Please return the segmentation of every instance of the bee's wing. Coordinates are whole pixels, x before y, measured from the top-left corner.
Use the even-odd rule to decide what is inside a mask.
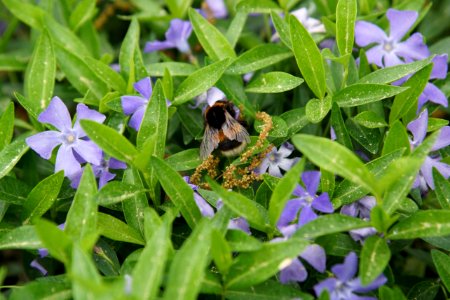
[[[247,131],[242,125],[227,112],[225,114],[226,120],[222,128],[224,134],[228,139],[232,140],[236,140],[239,142],[244,142],[249,143],[250,141],[249,133]]]
[[[218,147],[220,141],[219,138],[219,133],[217,129],[211,127],[207,124],[206,123],[203,139],[200,146],[200,159],[204,159],[209,156],[212,152],[212,151]]]

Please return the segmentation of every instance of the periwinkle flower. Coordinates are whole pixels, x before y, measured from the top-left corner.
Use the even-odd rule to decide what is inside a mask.
[[[164,41],[157,41],[147,42],[144,49],[144,52],[151,52],[173,48],[177,48],[180,52],[185,53],[190,53],[190,47],[188,41],[188,39],[191,34],[192,30],[192,24],[188,21],[184,21],[180,19],[171,20],[169,28],[165,34],[166,40]]]
[[[183,178],[188,185],[189,185],[194,192],[194,200],[202,215],[202,216],[209,217],[213,217],[215,213],[212,207],[198,192],[198,186],[191,183],[190,184],[190,180],[189,176],[184,176]]]
[[[77,117],[73,126],[69,112],[62,100],[58,97],[54,97],[47,108],[38,117],[38,122],[52,124],[53,126],[60,131],[52,130],[41,132],[26,139],[27,145],[45,159],[50,159],[53,149],[59,145],[61,145],[58,150],[56,157],[55,172],[64,170],[65,176],[71,178],[81,170],[81,164],[78,158],[95,165],[100,163],[102,156],[102,151],[95,143],[87,139],[86,134],[80,124],[80,120],[87,119],[102,123],[105,119],[104,115],[94,110],[89,109],[86,105],[79,103],[76,109],[77,113]]]
[[[429,101],[442,106],[447,107],[448,105],[448,101],[446,96],[437,86],[432,83],[428,82],[418,100],[418,111],[420,111],[424,104]],[[445,79],[447,75],[448,67],[447,63],[448,55],[443,53],[442,55],[438,55],[434,57],[432,61],[433,63],[433,68],[429,79]]]
[[[280,146],[278,150],[274,147],[266,156],[259,165],[254,171],[257,174],[262,174],[268,171],[270,175],[277,177],[282,177],[281,169],[287,171],[292,168],[293,165],[298,162],[299,158],[298,157],[289,159],[288,156],[290,156],[294,149],[293,145],[287,142],[285,142]]]
[[[380,67],[385,67],[392,66],[415,60],[419,60],[428,57],[430,53],[426,45],[424,44],[422,35],[419,33],[414,33],[405,41],[401,41],[414,24],[418,17],[417,11],[401,11],[393,9],[389,9],[386,14],[390,25],[390,32],[389,36],[379,27],[371,23],[364,21],[357,21],[355,25],[355,41],[358,46],[363,47],[374,44],[366,53],[368,61],[375,64]]]
[[[307,8],[302,7],[298,9],[291,12],[289,13],[291,14],[298,19],[298,20],[305,28],[308,32],[312,34],[319,33],[325,33],[326,31],[325,26],[317,19],[310,17],[310,13],[309,13]],[[279,40],[279,35],[277,32],[271,37],[271,41],[275,41]]]
[[[432,173],[433,166],[445,178],[450,178],[450,165],[447,164],[440,161],[441,157],[437,154],[427,156],[420,169],[418,176],[417,176],[413,186],[415,188],[419,187],[424,192],[428,190],[427,186],[431,189],[435,189]],[[407,129],[412,133],[413,137],[410,141],[411,148],[414,149],[422,143],[426,136],[428,124],[428,112],[426,108],[415,121],[414,120],[407,125]],[[431,150],[432,151],[436,151],[449,145],[450,145],[450,126],[445,126],[439,130],[441,130],[439,135]]]
[[[216,87],[211,87],[210,89],[196,97],[196,101],[195,105],[189,107],[193,109],[194,109],[200,106],[200,105],[207,104],[208,106],[212,106],[217,101],[226,99],[226,95],[219,89]]]
[[[151,78],[147,77],[137,82],[133,85],[135,89],[141,96],[127,95],[121,97],[121,102],[123,110],[126,115],[131,115],[129,125],[137,131],[139,130],[146,108],[152,94],[152,87]]]
[[[350,252],[345,258],[343,264],[334,265],[331,269],[335,276],[335,278],[328,278],[319,283],[314,286],[314,290],[318,298],[324,290],[328,290],[330,300],[359,300],[364,299],[368,300],[377,298],[365,296],[360,296],[360,295],[376,289],[383,285],[387,282],[387,278],[382,274],[369,284],[365,286],[363,286],[359,277],[355,278],[358,267],[358,260],[357,256],[354,252]]]
[[[305,171],[302,175],[302,180],[305,185],[305,188],[298,184],[294,191],[293,195],[298,197],[288,201],[278,221],[277,226],[280,231],[286,236],[292,235],[298,228],[311,221],[317,218],[317,215],[314,210],[325,213],[331,213],[334,211],[327,192],[325,192],[318,196],[316,195],[320,181],[320,171]],[[300,211],[297,224],[293,224],[291,223],[297,219],[298,212]]]
[[[347,205],[342,206],[340,213],[350,216],[360,218],[366,221],[370,221],[370,213],[372,209],[376,204],[376,199],[372,196],[366,196],[357,201]],[[352,230],[351,229],[349,233],[353,240],[359,242],[363,242],[368,237],[373,235],[377,233],[376,229],[373,227],[367,227],[363,228]]]
[[[202,8],[206,13],[207,18],[211,15],[216,19],[223,19],[227,17],[228,13],[224,0],[205,0],[203,3]]]

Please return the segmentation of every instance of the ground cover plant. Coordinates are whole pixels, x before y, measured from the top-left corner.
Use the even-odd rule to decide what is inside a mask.
[[[1,299],[412,299],[445,299],[450,291],[450,151],[448,55],[450,48],[450,1],[296,0],[206,0],[202,1],[152,0],[109,1],[79,0],[2,0],[0,12],[0,266]]]

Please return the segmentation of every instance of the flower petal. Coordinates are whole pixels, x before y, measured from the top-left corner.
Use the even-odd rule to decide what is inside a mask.
[[[350,252],[345,258],[343,264],[339,264],[335,265],[331,268],[332,271],[340,281],[346,282],[355,277],[357,270],[358,264],[358,260],[357,256],[354,252]]]
[[[212,12],[214,17],[217,19],[221,19],[226,18],[228,13],[227,10],[227,9],[223,0],[207,0],[205,1],[208,7]]]
[[[326,267],[326,254],[324,249],[320,246],[316,244],[314,244],[307,246],[307,248],[300,254],[300,258],[301,257],[307,261],[313,268],[322,273],[325,271]]]
[[[127,167],[126,163],[123,162],[116,159],[112,157],[111,157],[108,162],[108,168],[113,169],[126,169]]]
[[[55,131],[45,131],[36,134],[27,138],[26,139],[26,144],[43,158],[49,160],[54,148],[63,142],[61,141],[62,135],[59,131]]]
[[[287,171],[291,169],[300,159],[299,157],[296,157],[291,159],[285,158],[281,159],[281,160],[278,164],[279,168],[280,168],[285,171]]]
[[[317,297],[319,297],[323,290],[328,290],[329,294],[330,293],[335,290],[336,287],[338,283],[338,280],[334,278],[327,278],[314,286],[314,290]]]
[[[278,220],[277,225],[278,228],[283,227],[288,225],[295,220],[300,209],[303,205],[302,206],[302,201],[293,199],[295,200],[289,200],[286,204]]]
[[[237,217],[237,218],[230,219],[229,223],[227,228],[231,230],[240,230],[250,235],[251,233],[249,224],[245,218],[241,217]]]
[[[433,68],[430,77],[430,79],[445,79],[447,75],[448,69],[448,63],[447,65],[448,55],[446,54],[440,54],[442,55],[437,55],[433,58],[432,62],[433,64]]]
[[[317,214],[308,206],[304,206],[306,207],[303,207],[300,213],[299,222],[298,221],[299,226],[302,226],[317,218]]]
[[[405,41],[396,45],[394,51],[397,55],[402,57],[408,60],[419,60],[427,58],[430,54],[427,46],[423,41],[423,36],[419,33],[414,33]]]
[[[352,203],[347,205],[343,205],[341,208],[340,213],[346,215],[354,217],[356,217],[358,213],[357,205],[356,202],[354,202]]]
[[[68,147],[63,144],[59,149],[56,157],[55,168],[55,173],[61,170],[64,170],[64,173],[66,177],[71,178],[74,176],[79,172],[81,172],[81,165],[76,159],[74,155],[73,151],[71,147]]]
[[[77,133],[79,138],[86,136],[86,134],[80,125],[80,120],[85,119],[91,120],[99,123],[103,123],[106,118],[105,115],[102,114],[95,110],[91,109],[90,109],[84,104],[81,103],[77,105],[77,115],[75,123],[73,127],[73,131]]]
[[[396,66],[397,65],[404,64],[404,63],[395,53],[391,52],[387,53],[386,52],[384,56],[383,57],[383,66],[386,67]]]
[[[136,110],[133,114],[129,121],[129,126],[133,128],[137,131],[139,131],[140,126],[142,122],[143,117],[145,112],[146,106],[142,106]]]
[[[209,217],[213,217],[214,215],[214,211],[207,201],[201,196],[198,193],[194,192],[194,199],[196,204],[200,211],[202,215],[202,216]]]
[[[277,165],[272,163],[273,164],[269,163],[269,171],[268,173],[273,176],[280,178],[282,177],[282,175],[280,169]]]
[[[152,94],[152,84],[150,78],[151,77],[147,77],[143,79],[142,79],[134,84],[133,86],[137,92],[138,91],[145,99],[150,99],[150,98]]]
[[[426,108],[419,116],[416,120],[411,121],[407,126],[407,128],[413,135],[413,140],[412,142],[413,146],[417,146],[422,143],[426,135],[428,123],[428,112]]]
[[[433,159],[427,156],[420,170],[421,174],[430,188],[434,190],[435,188],[432,172],[433,167],[437,169],[439,173],[441,173],[445,179],[446,178],[450,177],[450,165],[443,163],[436,159]]]
[[[310,196],[315,196],[316,193],[320,182],[320,179],[321,175],[319,171],[306,171],[304,172],[303,172],[301,177],[306,189]]]
[[[103,187],[106,183],[115,178],[116,174],[111,173],[108,171],[104,171],[100,174],[99,181],[99,189]]]
[[[121,98],[121,102],[123,110],[126,115],[130,115],[134,113],[140,108],[148,104],[149,100],[139,96],[122,96]]]
[[[373,43],[381,44],[387,40],[387,36],[383,30],[377,26],[371,23],[364,21],[357,21],[355,25],[355,41],[358,46],[363,47]]]
[[[62,132],[72,129],[72,124],[70,115],[68,109],[64,103],[59,97],[55,96],[52,99],[47,109],[42,112],[38,117],[38,121],[42,123],[47,123],[52,125]]]
[[[38,259],[35,259],[31,261],[30,266],[36,269],[40,272],[41,272],[42,275],[45,276],[49,273],[48,272],[37,260]]]
[[[209,106],[213,106],[215,103],[216,102],[220,100],[224,100],[226,97],[226,95],[219,89],[215,87],[211,87],[207,92],[206,101],[207,102]]]
[[[291,261],[291,264],[284,268],[280,271],[280,282],[284,284],[290,283],[293,282],[302,282],[306,280],[308,274],[305,268],[301,262],[296,258]]]
[[[354,289],[355,292],[362,293],[366,293],[370,291],[374,290],[385,284],[387,281],[386,275],[382,274],[379,276],[373,281],[369,284],[365,286],[360,285],[360,287]]]
[[[92,141],[78,140],[76,144],[73,146],[73,150],[87,162],[88,162],[94,165],[98,165],[100,164],[102,160],[103,154],[102,150],[93,142]]]
[[[267,157],[263,159],[259,166],[254,169],[253,172],[256,174],[260,175],[266,173],[269,166],[269,160]]]
[[[278,152],[279,155],[284,158],[288,157],[294,150],[294,146],[291,144],[287,142],[285,142],[279,147]]]
[[[383,67],[383,58],[385,54],[385,52],[382,47],[381,45],[378,45],[373,47],[366,52],[366,56],[368,60],[369,63],[372,63],[378,66],[379,67]]]
[[[432,83],[428,82],[425,87],[422,93],[419,97],[418,104],[418,111],[420,110],[423,105],[429,101],[443,106],[446,107],[448,106],[448,101],[446,95],[436,86]]]
[[[440,129],[440,133],[436,141],[431,150],[431,151],[435,151],[450,145],[450,126],[446,126]]]
[[[314,199],[312,203],[312,207],[317,210],[324,213],[330,213],[334,212],[334,210],[333,206],[330,201],[328,193],[324,192],[319,196]]]
[[[165,35],[166,36],[166,40],[171,42],[177,47],[179,51],[184,52],[189,52],[190,49],[187,41],[192,31],[192,24],[188,21],[184,21],[180,19],[174,19],[170,22],[170,26],[168,30]]]
[[[416,11],[401,11],[393,9],[388,9],[386,15],[389,21],[390,25],[390,37],[395,41],[400,41],[403,37],[410,29],[413,25],[416,20],[417,20],[418,14]]]
[[[175,44],[173,42],[169,41],[161,41],[155,40],[157,41],[147,42],[144,48],[144,52],[148,53],[151,52],[168,49],[173,48],[175,48]]]

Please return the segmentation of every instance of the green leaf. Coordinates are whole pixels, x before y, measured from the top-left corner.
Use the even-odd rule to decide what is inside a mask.
[[[147,197],[145,193],[138,193],[133,197],[122,202],[122,207],[125,219],[128,225],[129,225],[141,233],[141,235],[144,235],[144,210],[149,206]],[[123,178],[123,183],[135,186],[138,189],[144,189],[144,186],[138,171],[134,168],[131,167],[124,171]]]
[[[316,44],[310,34],[298,20],[294,15],[290,15],[289,19],[290,27],[290,32],[291,42],[296,60],[303,77],[310,88],[318,99],[323,99],[326,89],[325,71],[321,54]]]
[[[273,11],[281,11],[280,7],[272,1],[270,0],[244,0],[246,1],[241,1],[237,4],[236,9],[236,11],[240,12],[251,13],[270,13]]]
[[[367,128],[380,128],[388,126],[388,125],[384,119],[384,118],[377,114],[376,112],[372,111],[363,111],[354,117],[353,120],[357,123]]]
[[[324,248],[325,252],[329,255],[335,256],[344,257],[351,251],[360,252],[360,245],[351,238],[348,233],[336,233],[322,236],[315,239],[315,242]]]
[[[307,158],[320,167],[330,172],[332,172],[362,186],[373,193],[377,192],[376,182],[372,174],[356,155],[351,151],[343,146],[326,138],[306,135],[300,134],[302,135],[297,135],[292,138],[293,143]]]
[[[425,280],[427,281],[422,281],[414,285],[409,291],[407,295],[407,299],[435,299],[441,285],[435,280]]]
[[[219,231],[215,230],[212,232],[211,245],[211,256],[213,257],[215,264],[219,270],[222,275],[226,275],[232,263],[232,254],[231,249],[229,245],[223,236]]]
[[[30,62],[28,65],[24,83],[25,85],[25,93],[27,98],[31,100],[32,105],[30,108],[37,114],[47,107],[53,94],[55,80],[56,66],[56,60],[52,42],[47,31],[43,31],[35,45],[32,57]]]
[[[113,240],[142,245],[146,244],[145,243],[140,233],[122,221],[107,214],[102,213],[98,212],[97,217],[97,228],[101,235]]]
[[[10,102],[2,114],[0,118],[0,151],[4,149],[11,141],[13,136],[14,130],[14,121],[15,117],[14,104],[13,102]]]
[[[24,299],[35,300],[42,299],[40,300],[61,299],[68,299],[72,296],[71,283],[66,277],[48,276],[49,277],[44,277],[39,280],[32,281],[22,286],[18,289],[13,289],[10,295],[9,299],[14,300],[19,300]]]
[[[206,265],[208,264],[208,254],[210,246],[211,230],[209,219],[202,219],[198,224],[188,239],[184,242],[179,251],[175,254],[169,271],[167,283],[164,295],[164,299],[169,300],[184,299],[182,300],[196,299],[199,292]]]
[[[40,217],[46,213],[53,205],[59,193],[64,177],[64,173],[61,171],[52,175],[51,175],[40,182],[35,186],[28,196],[23,206],[22,215],[23,224],[25,225],[29,223],[35,219]]]
[[[71,277],[72,281],[72,291],[74,299],[93,299],[97,298],[95,291],[101,287],[101,278],[92,260],[92,256],[81,250],[79,246],[75,244],[72,249],[72,256],[71,265],[69,273]],[[94,288],[86,288],[88,287],[96,287]]]
[[[433,181],[434,181],[436,197],[440,204],[442,209],[450,210],[450,185],[449,181],[442,176],[439,171],[437,171],[434,167],[433,170]]]
[[[271,18],[275,28],[279,36],[281,41],[290,49],[292,49],[292,44],[290,38],[290,31],[289,27],[286,22],[279,14],[275,12],[271,12]]]
[[[144,193],[145,195],[146,189],[142,187],[138,188],[138,187],[134,185],[116,181],[114,181],[105,185],[98,193],[96,197],[97,204],[102,206],[106,206],[125,201],[135,198]]]
[[[271,137],[276,137],[283,138],[287,136],[288,132],[288,127],[285,121],[281,118],[277,116],[271,116],[272,122],[272,129],[270,130],[268,135]],[[255,130],[259,133],[262,131],[264,124],[261,120],[255,120],[254,125]]]
[[[121,135],[115,130],[105,125],[89,120],[85,119],[80,121],[81,126],[91,140],[92,140],[109,155],[119,160],[123,161],[127,163],[132,163],[134,158],[137,156],[138,152],[134,146],[123,136]]]
[[[399,149],[405,149],[405,154],[409,154],[410,150],[410,146],[409,139],[405,126],[399,121],[395,121],[391,126],[386,136],[383,147],[382,151],[382,155],[385,155],[391,152],[395,151]]]
[[[351,150],[353,149],[353,145],[349,134],[342,116],[341,109],[335,102],[332,103],[331,116],[331,127],[332,125],[335,132],[336,136],[337,143],[338,142],[346,147]]]
[[[96,9],[96,1],[92,0],[81,0],[77,5],[71,14],[69,19],[69,23],[72,30],[75,32],[85,23],[95,15]]]
[[[361,186],[357,184],[353,183],[348,180],[344,180],[339,184],[335,190],[333,202],[334,206],[338,207],[342,205],[348,204],[365,196],[369,192]],[[366,164],[367,169],[378,179],[388,166],[394,161],[402,156],[404,152],[404,149],[400,149],[380,157],[371,161]]]
[[[172,105],[178,106],[190,100],[194,97],[199,95],[203,92],[207,91],[211,87],[219,80],[223,73],[230,63],[230,59],[224,59],[202,68],[196,71],[187,77],[178,87],[175,92],[175,97]]]
[[[310,295],[302,292],[294,286],[283,284],[275,280],[269,280],[265,281],[258,285],[252,286],[245,288],[227,289],[224,295],[226,299],[239,299],[256,300],[260,299],[275,300],[290,300],[294,299],[311,300],[315,299]]]
[[[242,253],[236,258],[231,266],[225,282],[227,290],[229,289],[247,287],[252,285],[261,283],[277,273],[281,269],[283,265],[286,265],[304,250],[308,244],[308,242],[304,240],[292,238],[286,241],[273,243],[264,243],[261,249],[252,252]]]
[[[5,147],[0,152],[0,178],[2,178],[10,172],[24,154],[28,151],[29,147],[25,142],[26,135],[22,135],[17,138],[10,144]]]
[[[8,0],[2,0],[3,3],[10,12],[21,21],[35,29],[41,29],[43,26],[43,21],[45,17],[45,11],[39,7],[31,4],[24,1]]]
[[[161,282],[163,278],[170,242],[166,226],[162,224],[155,231],[147,242],[132,273],[132,295],[137,299],[155,299],[159,291]]]
[[[433,67],[431,63],[416,73],[401,86],[409,88],[407,91],[396,96],[392,105],[389,117],[389,123],[392,123],[400,118],[404,117],[412,108],[415,112],[417,109],[417,104],[418,98],[422,93],[428,81]]]
[[[306,115],[308,119],[311,123],[318,123],[323,120],[323,118],[327,115],[331,108],[332,104],[331,98],[332,97],[328,96],[321,100],[317,99],[310,99],[306,105]]]
[[[350,230],[368,227],[370,226],[370,224],[358,218],[354,218],[346,215],[336,214],[331,214],[327,215],[323,215],[304,225],[297,230],[293,237],[299,238],[312,239],[322,236],[330,234],[348,231]]]
[[[88,240],[95,239],[97,234],[97,205],[95,201],[95,196],[97,192],[97,185],[95,177],[90,164],[87,164],[84,170],[70,208],[67,214],[64,231],[76,241],[80,241],[82,245],[84,241]],[[94,245],[90,245],[85,247],[89,249]]]
[[[441,279],[448,291],[450,291],[450,257],[446,254],[440,251],[433,249],[431,250],[431,254],[433,261],[433,262]]]
[[[194,148],[192,149],[187,149],[176,153],[170,156],[165,159],[166,163],[170,165],[174,170],[179,171],[185,171],[194,169],[203,162],[202,161],[199,156],[199,148]]]
[[[183,18],[191,5],[192,5],[193,0],[167,0],[166,3],[173,17],[178,18]]]
[[[387,236],[388,239],[396,240],[399,239],[412,239],[426,237],[444,236],[450,234],[450,211],[438,210],[427,210],[425,211],[418,211],[406,219],[400,221],[392,227]]]
[[[108,87],[112,89],[121,93],[126,93],[126,83],[119,73],[114,70],[108,65],[101,61],[85,55],[84,59],[87,64],[92,71],[96,74],[100,76],[101,80],[108,85]]]
[[[198,68],[192,64],[180,62],[163,62],[159,63],[147,64],[147,69],[149,76],[156,77],[160,77],[164,76],[164,72],[166,69],[170,72],[171,76],[188,76],[197,70]]]
[[[361,253],[361,259],[359,267],[359,272],[361,280],[362,285],[368,285],[380,275],[388,264],[391,256],[390,250],[385,240],[375,235],[367,238],[364,242],[363,247]]]
[[[336,40],[339,51],[341,55],[351,54],[352,52],[354,41],[354,31],[355,23],[357,12],[357,5],[356,0],[339,0],[336,9]]]
[[[372,129],[363,127],[355,122],[350,117],[346,122],[346,126],[351,137],[355,140],[368,151],[373,154],[376,154],[378,151],[381,138],[381,135],[378,129]]]
[[[235,47],[245,25],[247,18],[247,14],[242,12],[238,12],[234,15],[233,19],[230,24],[226,33],[226,37],[229,42],[231,47]]]
[[[10,204],[18,205],[22,205],[24,204],[31,189],[28,185],[17,179],[9,176],[6,176],[0,179],[0,200]]]
[[[249,100],[245,92],[243,85],[243,80],[241,76],[235,75],[233,76],[224,74],[216,84],[217,87],[223,91],[226,95],[228,99],[232,99],[234,104],[239,107],[243,107],[243,114],[248,117],[255,118],[256,110],[252,104]]]
[[[140,29],[138,20],[134,17],[131,22],[126,35],[122,42],[119,55],[119,59],[120,69],[121,73],[124,78],[128,79],[128,92],[132,92],[133,90],[132,84],[137,81],[135,68],[135,57],[136,49],[140,48],[139,43]]]
[[[288,127],[288,135],[289,137],[296,133],[308,124],[308,120],[305,112],[305,108],[298,108],[287,111],[280,115],[280,118],[284,120]]]
[[[300,161],[302,162],[298,162],[283,176],[274,189],[269,202],[269,208],[268,210],[270,223],[273,229],[275,227],[277,222],[287,202],[290,198],[294,190],[298,184],[300,178],[300,174],[304,168],[304,160]]]
[[[281,45],[275,44],[261,44],[247,51],[242,54],[230,65],[226,71],[227,74],[244,74],[256,71],[257,70],[262,69],[289,58],[293,56],[292,51]]]
[[[188,13],[194,31],[200,43],[208,56],[214,61],[219,61],[228,58],[232,58],[237,57],[233,49],[224,35],[214,26],[210,23],[202,16],[196,11],[192,8],[190,8]]]
[[[28,58],[26,58],[22,56],[14,54],[0,54],[0,71],[8,72],[13,71],[23,71],[25,70],[27,66]]]
[[[40,219],[36,221],[35,229],[42,243],[43,247],[47,248],[47,249],[51,256],[67,265],[70,261],[70,253],[72,245],[72,242],[68,236],[60,229],[53,223],[44,219]]]
[[[412,73],[414,73],[422,69],[430,63],[431,59],[429,58],[423,60],[412,62],[413,63],[402,64],[390,67],[382,68],[368,74],[360,79],[357,83],[360,84],[370,83],[375,84],[387,84],[393,82],[402,78]]]
[[[213,191],[215,191],[222,200],[225,206],[238,215],[243,217],[249,222],[250,226],[256,229],[261,231],[266,232],[270,231],[268,224],[268,218],[267,211],[261,206],[257,202],[253,201],[242,195],[238,193],[231,191],[227,191],[217,183],[209,179],[208,181]]]
[[[304,80],[298,77],[289,74],[284,72],[271,72],[267,73],[264,73],[259,76],[248,84],[245,91],[251,93],[278,93],[286,91],[293,89],[302,84]]]
[[[34,226],[28,225],[24,225],[26,226],[21,226],[5,232],[0,233],[0,250],[13,249],[38,249],[43,247],[36,230]]]
[[[72,52],[63,45],[55,44],[55,51],[57,60],[61,69],[64,73],[71,84],[83,95],[90,91],[94,96],[98,102],[108,91],[108,87],[94,71],[89,66],[83,58]]]
[[[400,87],[388,85],[378,84],[353,84],[341,90],[333,96],[333,100],[341,107],[350,107],[357,106],[374,102],[379,101],[383,99],[391,97],[400,93],[409,88],[405,87]]]
[[[174,170],[165,162],[159,158],[155,157],[151,157],[151,166],[155,169],[155,173],[164,190],[173,203],[180,211],[190,228],[194,228],[202,218],[199,210],[194,200],[193,191],[178,173]]]

